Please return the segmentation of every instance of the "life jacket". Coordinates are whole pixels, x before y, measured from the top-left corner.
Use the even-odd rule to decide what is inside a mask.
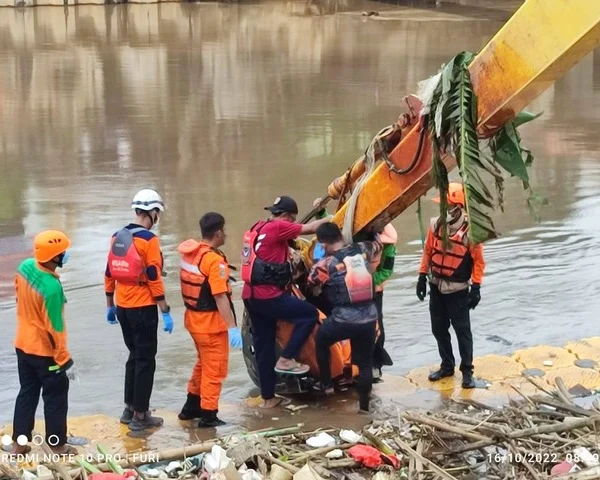
[[[120,230],[115,234],[108,257],[108,262],[111,278],[122,284],[140,284],[145,283],[145,265],[135,246],[134,239],[134,234],[146,230],[142,227],[137,227],[132,229],[124,228]]]
[[[180,264],[180,286],[183,300],[185,307],[193,311],[202,312],[207,312],[218,311],[218,309],[209,283],[208,276],[201,272],[200,267],[204,255],[210,252],[214,252],[220,256],[227,262],[227,260],[223,253],[209,245],[190,239],[185,241],[178,246],[178,250],[182,256]],[[227,294],[231,304],[231,293]]]
[[[241,277],[243,281],[253,286],[264,285],[273,285],[282,288],[286,288],[291,281],[291,266],[289,262],[279,263],[267,262],[259,258],[256,253],[260,246],[265,234],[260,234],[263,227],[268,224],[268,221],[256,228],[259,222],[252,226],[249,230],[244,233],[241,260]]]
[[[366,303],[372,301],[374,297],[374,287],[372,275],[367,268],[368,262],[359,246],[355,244],[344,248],[333,254],[334,259],[329,263],[329,279],[326,285],[325,290],[329,301],[333,307]]]
[[[431,268],[433,276],[445,280],[461,283],[468,282],[471,276],[473,265],[473,261],[470,252],[468,234],[468,223],[465,221],[461,227],[452,235],[449,238],[449,243],[448,250],[444,250],[441,228],[437,220],[432,226],[434,237],[431,261]]]

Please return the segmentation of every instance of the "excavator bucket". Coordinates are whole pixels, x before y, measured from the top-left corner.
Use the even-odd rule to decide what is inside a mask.
[[[473,60],[469,67],[472,84],[478,99],[478,132],[481,137],[489,137],[517,114],[596,47],[600,42],[600,0],[527,0]],[[398,173],[391,172],[387,163],[381,162],[365,183],[359,195],[354,215],[353,233],[357,233],[368,227],[382,228],[428,191],[432,185],[432,148],[428,131],[424,141],[419,141],[421,124],[414,120],[389,155],[390,160]],[[351,359],[349,345],[341,343],[331,348],[333,376],[343,376]],[[313,335],[305,346],[298,360],[310,366],[311,376],[318,376]],[[285,345],[290,335],[291,327],[280,321],[277,337],[280,344]],[[342,227],[347,210],[347,204],[337,211],[333,221]],[[363,173],[358,162],[345,178],[352,179]],[[455,158],[448,156],[444,159],[448,172],[456,166]],[[252,364],[252,358],[247,358],[247,363]]]

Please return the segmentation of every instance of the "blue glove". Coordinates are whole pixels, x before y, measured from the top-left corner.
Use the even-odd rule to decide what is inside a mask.
[[[107,322],[112,325],[118,324],[118,321],[116,315],[116,308],[117,307],[113,306],[111,307],[107,307],[107,311],[106,316]]]
[[[241,335],[239,328],[235,327],[231,328],[230,327],[228,331],[229,333],[229,338],[230,346],[233,348],[242,348],[243,344],[242,338]]]
[[[173,320],[169,312],[164,312],[162,313],[164,326],[164,331],[170,334],[172,333],[173,329]]]

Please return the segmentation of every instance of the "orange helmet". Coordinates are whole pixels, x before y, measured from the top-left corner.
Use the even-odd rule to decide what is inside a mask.
[[[63,232],[55,230],[48,230],[38,234],[34,240],[34,258],[40,263],[48,262],[57,256],[65,252],[70,247],[71,243],[68,237]]]
[[[448,190],[447,199],[447,203],[460,205],[464,207],[465,205],[465,196],[464,192],[463,185],[459,183],[449,183]],[[431,199],[436,203],[440,203],[440,196]]]

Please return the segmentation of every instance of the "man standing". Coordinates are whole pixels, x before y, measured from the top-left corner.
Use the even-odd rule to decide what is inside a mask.
[[[449,247],[444,248],[439,219],[432,220],[425,242],[417,288],[417,296],[422,302],[426,295],[427,274],[431,271],[432,277],[430,285],[430,309],[432,332],[436,339],[441,360],[440,369],[431,373],[429,377],[430,382],[454,375],[455,360],[453,354],[449,330],[451,323],[458,339],[461,360],[462,388],[475,388],[476,384],[473,378],[473,345],[469,310],[475,308],[480,300],[480,288],[483,278],[485,266],[482,244],[473,245],[468,238],[468,223],[465,208],[465,198],[463,186],[457,183],[449,183],[447,200],[449,207],[447,220],[448,224]],[[440,198],[433,199],[439,204]]]
[[[276,373],[303,374],[308,373],[309,367],[299,363],[295,360],[312,331],[318,319],[318,311],[313,305],[290,294],[287,289],[291,281],[291,273],[288,242],[302,235],[315,233],[318,226],[329,221],[328,218],[314,221],[305,225],[295,223],[298,210],[296,202],[287,195],[276,198],[272,206],[264,208],[272,213],[268,220],[257,222],[244,236],[244,245],[242,256],[241,276],[245,283],[242,294],[245,306],[251,319],[254,348],[257,361],[261,395],[264,401],[263,408],[273,408],[280,404],[283,399],[275,397]],[[276,335],[276,324],[278,319],[290,322],[295,326],[291,337],[277,362],[275,349]]]
[[[357,386],[361,411],[368,412],[373,379],[373,352],[375,343],[378,314],[374,299],[373,262],[380,254],[382,247],[378,240],[373,242],[363,242],[347,245],[344,241],[342,233],[336,224],[328,223],[319,227],[316,232],[318,241],[322,244],[327,256],[314,265],[309,275],[308,284],[315,295],[325,294],[332,308],[331,314],[321,325],[315,339],[317,359],[319,365],[321,381],[321,389],[328,395],[334,394],[330,365],[330,347],[341,340],[351,339],[352,362],[359,367]]]
[[[34,240],[34,258],[25,259],[18,268],[15,280],[17,311],[17,332],[14,344],[16,349],[20,387],[15,407],[13,428],[14,454],[26,454],[31,447],[18,445],[16,440],[23,435],[31,442],[37,408],[41,391],[43,396],[46,433],[46,441],[56,454],[74,454],[74,449],[66,445],[69,380],[75,379],[75,367],[67,347],[67,335],[64,315],[65,295],[56,270],[67,264],[70,241],[62,231],[49,230],[38,234]]]
[[[164,204],[159,194],[155,190],[144,189],[136,194],[130,207],[135,210],[136,220],[113,235],[105,275],[105,290],[107,301],[107,321],[112,324],[120,323],[125,344],[130,354],[126,364],[124,397],[125,401],[125,408],[120,419],[121,423],[129,425],[130,430],[135,431],[161,426],[164,419],[151,416],[149,409],[156,365],[158,318],[157,304],[162,312],[165,332],[171,333],[173,329],[173,321],[170,315],[170,308],[165,299],[162,277],[163,260],[158,237],[150,231],[158,224],[160,213],[164,211]]]
[[[202,238],[200,243],[191,238],[179,245],[178,250],[182,256],[180,274],[181,291],[185,308],[185,326],[192,337],[197,351],[197,361],[188,385],[188,398],[179,415],[180,420],[189,420],[199,418],[198,427],[216,427],[226,424],[217,417],[219,399],[223,382],[228,373],[229,344],[235,348],[240,348],[242,344],[241,334],[236,325],[235,313],[231,299],[230,276],[229,266],[225,254],[218,249],[225,244],[225,218],[218,213],[210,212],[202,217],[199,222]]]

